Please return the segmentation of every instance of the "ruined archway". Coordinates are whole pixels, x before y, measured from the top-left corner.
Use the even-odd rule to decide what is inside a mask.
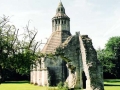
[[[86,89],[86,82],[87,78],[84,71],[82,71],[82,84],[83,82],[82,87],[84,89]]]

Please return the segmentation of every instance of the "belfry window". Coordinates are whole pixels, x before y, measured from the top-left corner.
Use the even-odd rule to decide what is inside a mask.
[[[52,21],[52,24],[54,28],[54,21]]]
[[[58,9],[58,13],[60,10],[61,9]]]
[[[62,23],[63,25],[63,21],[62,19]]]
[[[66,20],[65,19],[64,24],[66,24]]]
[[[59,19],[59,23],[60,25],[60,21]]]
[[[62,7],[61,9],[61,13],[63,11]]]
[[[57,25],[57,20],[55,22]]]

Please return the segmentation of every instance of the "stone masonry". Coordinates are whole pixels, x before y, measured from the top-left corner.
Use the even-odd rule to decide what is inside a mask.
[[[86,90],[104,90],[103,82],[103,78],[102,73],[103,75],[102,67],[101,63],[97,59],[97,54],[94,48],[93,48],[91,39],[87,36],[89,35],[80,35],[79,33],[75,33],[77,34],[73,36],[72,37],[70,40],[66,40],[61,46],[62,50],[64,53],[64,57],[67,57],[70,61],[71,59],[71,64],[76,67],[76,75],[77,81],[76,79],[76,84],[75,88],[84,88],[83,82],[85,81],[83,81],[84,79],[82,78],[86,77]],[[82,75],[83,71],[85,74],[85,76]]]
[[[44,54],[52,54],[56,53],[58,48],[61,49],[62,54],[63,52],[62,56],[54,56],[54,58],[49,58],[45,56],[36,62],[37,66],[33,65],[31,71],[31,83],[36,84],[42,86],[57,86],[57,84],[61,82],[65,82],[67,83],[69,88],[83,89],[90,90],[104,90],[103,79],[103,75],[102,77],[103,72],[102,70],[102,66],[98,59],[97,60],[97,55],[95,50],[92,44],[92,40],[87,36],[89,35],[80,35],[79,31],[78,33],[77,31],[75,35],[71,35],[70,30],[70,18],[66,15],[64,6],[63,6],[62,2],[60,2],[56,11],[56,15],[52,18],[52,33],[49,39],[41,52]],[[68,61],[64,60],[65,57]],[[73,77],[73,79],[72,79],[68,77]]]

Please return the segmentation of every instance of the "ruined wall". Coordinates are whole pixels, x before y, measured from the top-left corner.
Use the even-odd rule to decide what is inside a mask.
[[[60,47],[62,51],[63,55],[63,57],[65,57],[70,60],[70,63],[75,67],[76,67],[75,73],[76,77],[76,83],[75,88],[83,88],[84,84],[83,85],[84,80],[83,77],[85,76],[87,80],[85,80],[86,85],[85,89],[88,90],[104,90],[103,81],[103,76],[102,66],[98,59],[97,58],[97,54],[92,44],[92,42],[88,35],[84,35],[80,36],[79,33],[75,33],[77,34],[73,36],[69,36],[66,40]],[[30,80],[33,81],[34,85],[37,81],[38,85],[46,86],[49,83],[50,86],[56,86],[60,81],[65,82],[69,74],[68,75],[68,70],[66,66],[67,62],[61,59],[63,59],[63,58],[59,56],[53,59],[47,58],[45,58],[41,61],[43,61],[41,65],[41,74],[38,69],[38,74],[36,74],[36,70],[33,70],[33,73],[30,75],[33,75],[33,79]],[[83,72],[84,70],[84,74],[83,76]],[[41,78],[41,83],[40,81]],[[42,75],[39,75],[40,74]]]
[[[61,82],[65,82],[65,81],[67,77],[67,70],[65,61],[64,61],[59,57],[55,57],[54,59],[46,58],[45,59],[44,63],[45,61],[45,67],[47,67],[48,73],[48,81],[50,86],[57,86],[57,84]]]
[[[75,35],[71,37],[70,37],[63,43],[61,47],[64,54],[64,58],[65,57],[71,60],[70,62],[75,68],[76,66],[76,72],[75,70],[76,74],[76,79],[77,79],[75,88],[81,88],[82,86],[81,77],[82,79],[81,72],[82,74],[82,69],[81,56],[80,47],[79,43],[80,45],[79,38],[79,34]]]
[[[64,52],[64,57],[65,57],[71,60],[72,65],[76,67],[76,75],[77,79],[75,88],[83,88],[83,82],[87,83],[86,84],[86,87],[84,89],[86,88],[86,90],[104,90],[103,81],[102,73],[103,75],[102,67],[101,63],[97,59],[97,54],[92,44],[92,42],[90,38],[86,35],[80,36],[79,33],[75,33],[77,34],[73,36],[72,37],[67,39],[62,45],[61,47],[62,49],[63,54]],[[87,80],[83,79],[85,76]]]
[[[102,76],[103,72],[102,70],[102,66],[98,59],[97,58],[97,54],[94,48],[93,47],[91,39],[87,36],[89,35],[83,35],[79,37],[80,42],[81,42],[80,44],[82,56],[83,68],[84,71],[87,78],[86,85],[86,90],[104,90],[103,82],[103,78]]]

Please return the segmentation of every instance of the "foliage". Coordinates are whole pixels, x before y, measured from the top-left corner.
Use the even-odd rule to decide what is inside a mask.
[[[58,83],[57,88],[58,86],[58,90],[68,90],[68,88],[66,87],[64,87],[64,83],[63,82],[59,82],[61,83]]]
[[[104,73],[105,72],[113,73],[111,72],[111,68],[115,67],[115,64],[113,63],[112,62],[113,59],[111,59],[108,52],[104,52],[106,51],[104,49],[100,49],[100,47],[97,51],[97,56],[99,61],[100,60],[103,66]]]
[[[105,52],[108,53],[110,60],[114,65],[114,66],[111,70],[112,73],[116,75],[116,77],[119,77],[120,79],[120,37],[117,36],[115,37],[110,38],[107,44],[106,45]]]
[[[65,55],[62,49],[62,47],[59,47],[56,49],[55,56],[60,56],[62,59],[63,60],[66,62],[71,62],[71,60],[67,57]]]
[[[71,71],[72,73],[75,72],[76,68],[75,66],[74,66],[70,63],[68,63],[68,67]]]
[[[98,58],[102,63],[104,72],[108,72],[115,75],[117,78],[120,78],[120,37],[118,36],[114,37],[111,37],[108,41],[105,47],[105,49],[100,49],[100,47],[97,51]]]
[[[38,57],[38,55],[37,50],[40,44],[39,43],[35,41],[35,39],[37,32],[34,30],[29,30],[29,23],[24,29],[25,32],[23,34],[19,35],[19,29],[15,29],[17,28],[13,25],[10,25],[9,22],[9,17],[8,17],[5,16],[0,19],[0,71],[3,69],[15,70],[17,72],[21,74],[24,74],[29,75],[30,69],[30,65],[35,63],[37,61],[35,61]],[[1,75],[1,72],[0,73]]]

